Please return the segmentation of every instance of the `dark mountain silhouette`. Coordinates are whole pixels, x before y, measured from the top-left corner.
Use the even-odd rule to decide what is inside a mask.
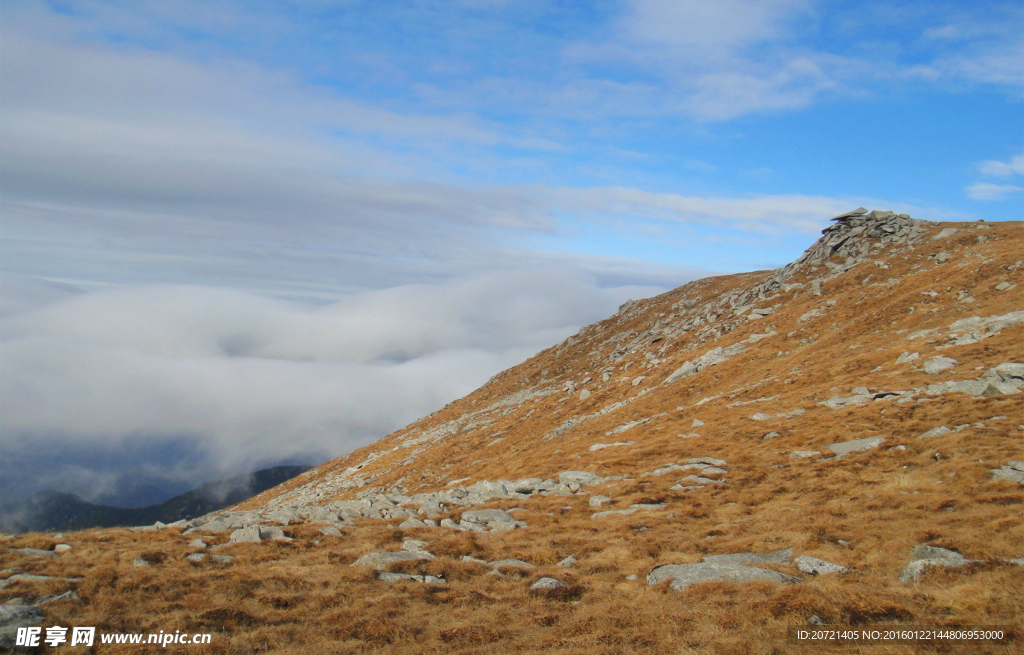
[[[149,525],[157,522],[170,523],[183,519],[190,519],[243,501],[309,470],[310,466],[294,465],[273,467],[247,474],[204,484],[196,489],[174,497],[160,504],[135,508],[125,508],[94,504],[72,494],[50,491],[37,493],[24,502],[5,507],[0,522],[0,529],[6,532],[51,531],[68,531],[104,527]]]

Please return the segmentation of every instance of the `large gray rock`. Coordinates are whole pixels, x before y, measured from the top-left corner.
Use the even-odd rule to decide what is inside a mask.
[[[694,584],[702,582],[729,581],[738,583],[754,581],[762,581],[784,583],[799,582],[799,578],[772,570],[733,564],[718,564],[702,562],[694,564],[667,565],[656,567],[647,576],[647,585],[654,585],[666,580],[671,580],[670,587],[677,590],[685,589]]]
[[[230,536],[229,543],[250,543],[262,541],[260,526],[255,524],[240,529],[234,530]]]
[[[49,559],[53,559],[59,557],[57,552],[48,550],[32,548],[8,548],[9,552],[13,553],[20,556],[29,557],[37,557]]]
[[[488,566],[497,569],[507,567],[527,569],[537,568],[534,565],[518,559],[502,559],[504,560],[493,561],[488,563]]]
[[[939,437],[952,432],[949,428],[943,425],[931,429],[919,435],[919,439]]]
[[[435,576],[385,572],[382,571],[377,574],[377,579],[385,582],[392,583],[402,581],[410,581],[433,585],[442,585],[447,584],[445,580]]]
[[[0,591],[11,585],[18,582],[30,583],[37,582],[63,581],[72,582],[80,580],[82,578],[72,577],[58,577],[42,575],[18,573],[10,576],[6,579],[0,580]]]
[[[33,607],[22,605],[0,605],[0,650],[15,651],[15,646],[18,628],[41,626],[46,618],[43,612]]]
[[[395,552],[378,552],[370,553],[361,557],[354,562],[351,566],[365,566],[380,570],[396,562],[406,561],[427,560],[434,559],[433,555],[423,552],[416,552],[404,550]]]
[[[714,555],[702,557],[702,562],[711,564],[722,565],[740,565],[773,563],[780,564],[788,564],[792,556],[793,552],[792,548],[789,548],[765,553],[751,553],[753,552]]]
[[[845,573],[849,571],[847,568],[812,556],[803,555],[795,558],[794,563],[800,571],[810,574],[817,575],[837,573]]]
[[[828,445],[827,448],[835,453],[838,459],[852,452],[856,452],[868,450],[875,448],[885,443],[885,439],[881,437],[871,437]]]
[[[937,374],[941,372],[955,367],[958,363],[958,361],[952,358],[941,356],[937,356],[926,361],[923,367],[924,372],[928,374]]]
[[[269,540],[290,541],[293,540],[285,535],[281,527],[275,526],[259,526],[259,535],[261,540]]]
[[[1024,484],[1024,462],[1010,461],[1008,464],[998,469],[991,469],[993,480],[1004,480]]]
[[[936,567],[959,567],[978,560],[966,560],[961,554],[951,550],[927,545],[919,545],[912,548],[910,552],[912,561],[903,569],[898,582],[905,583],[916,581],[927,571]]]
[[[565,583],[553,578],[547,577],[542,577],[532,584],[530,588],[532,590],[539,590],[554,589],[562,587],[565,587]]]

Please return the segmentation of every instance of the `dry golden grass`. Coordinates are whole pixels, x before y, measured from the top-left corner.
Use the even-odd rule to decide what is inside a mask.
[[[491,384],[385,439],[242,504],[252,509],[303,483],[337,474],[415,433],[461,418],[521,389],[595,377],[590,398],[554,393],[435,445],[404,466],[409,448],[382,455],[359,472],[381,487],[403,484],[413,493],[443,489],[447,481],[556,476],[562,470],[584,470],[632,477],[593,489],[616,500],[600,509],[622,509],[633,503],[667,502],[663,509],[592,520],[587,494],[495,501],[488,507],[519,508],[528,528],[499,534],[474,534],[435,529],[399,530],[393,521],[360,520],[340,538],[322,536],[315,526],[289,525],[290,543],[233,544],[220,551],[237,557],[231,565],[187,563],[189,536],[166,532],[86,531],[63,537],[75,549],[56,560],[20,558],[4,551],[2,567],[50,575],[83,577],[78,583],[16,584],[0,592],[0,601],[76,589],[82,601],[48,604],[48,625],[97,625],[101,630],[214,632],[212,647],[136,647],[130,652],[295,653],[812,653],[825,649],[786,644],[786,629],[816,615],[833,624],[1015,624],[1016,641],[1008,647],[938,646],[928,652],[1021,652],[1024,609],[1024,571],[1000,560],[1024,556],[1024,492],[1019,484],[991,480],[990,469],[1024,457],[1024,394],[976,398],[954,393],[904,405],[885,400],[833,410],[817,403],[862,385],[881,390],[913,389],[947,379],[969,379],[1004,361],[1024,361],[1024,325],[973,344],[937,351],[938,342],[907,341],[908,331],[945,327],[957,319],[1024,310],[1024,269],[1006,270],[1024,254],[1020,223],[992,224],[982,245],[970,224],[956,224],[961,234],[897,256],[881,251],[889,270],[865,262],[823,286],[823,296],[780,291],[776,313],[698,345],[692,332],[658,341],[663,365],[644,369],[642,347],[661,337],[651,330],[684,297],[704,298],[759,282],[762,272],[703,280],[638,304],[642,312],[610,319],[500,375]],[[850,567],[848,575],[811,577],[796,585],[705,583],[677,592],[663,584],[648,588],[644,578],[655,565],[698,561],[708,554],[788,548]],[[367,569],[348,566],[366,552],[398,549],[403,538],[425,539],[436,560],[395,564],[393,571],[444,576],[447,586],[381,582]],[[727,461],[726,483],[690,492],[669,490],[685,473],[642,476],[661,465],[702,455]],[[930,571],[917,583],[897,583],[912,546],[922,543],[951,548],[980,563]],[[720,365],[663,387],[660,383],[685,360],[771,329],[778,333]],[[829,462],[791,459],[788,453],[868,436],[884,436],[887,446]],[[653,391],[620,410],[585,422],[552,440],[543,437],[569,418],[592,413],[647,388]],[[483,565],[460,561],[463,555],[489,560],[517,558],[538,566],[493,577]],[[913,369],[937,353],[960,361],[952,373],[932,376]],[[6,546],[51,548],[55,539],[34,533],[6,540]],[[837,647],[834,652],[921,653],[910,646]],[[569,585],[553,593],[530,592],[530,583],[547,575]],[[941,424],[966,427],[941,437],[919,441],[917,435]],[[801,324],[796,318],[832,299],[838,302],[824,316]],[[615,349],[626,350],[609,383],[599,379]],[[753,422],[754,412],[785,413],[801,408],[803,415]],[[617,425],[664,413],[647,423],[608,437]],[[588,452],[590,444],[628,440],[635,445]],[[941,250],[953,254],[953,260],[936,268],[927,257]],[[917,363],[894,364],[903,351],[922,353]],[[571,570],[554,565],[569,554],[580,560]],[[1003,293],[991,288],[1004,278],[1019,286]],[[975,297],[970,305],[954,300],[961,289]],[[903,279],[890,287],[869,286],[890,277]],[[140,555],[155,563],[149,567],[131,566]],[[627,380],[648,375],[637,388]],[[792,565],[775,569],[797,575]]]

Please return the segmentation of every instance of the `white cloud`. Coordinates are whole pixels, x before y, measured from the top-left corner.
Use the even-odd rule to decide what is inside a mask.
[[[1002,200],[1009,196],[1024,190],[1024,187],[1012,185],[999,185],[980,182],[966,187],[967,197],[980,200]]]
[[[1024,154],[1014,155],[1008,162],[990,160],[982,162],[980,166],[980,170],[983,174],[1000,177],[1007,177],[1013,175],[1024,175]]]
[[[80,479],[105,479],[102,491],[110,487],[111,470],[122,473],[134,463],[118,459],[117,451],[134,437],[189,445],[200,454],[190,475],[244,471],[258,464],[313,454],[338,455],[379,438],[481,385],[487,378],[575,332],[580,326],[611,314],[628,297],[640,297],[664,290],[651,287],[598,288],[593,278],[568,268],[551,268],[510,275],[481,276],[432,285],[408,286],[360,294],[329,306],[313,307],[225,289],[171,286],[146,286],[97,291],[64,298],[3,319],[1,405],[4,418],[4,467],[18,463],[19,471],[4,470],[4,478],[24,479],[26,467],[42,474],[48,464],[31,456],[62,447],[106,453],[107,465]]]

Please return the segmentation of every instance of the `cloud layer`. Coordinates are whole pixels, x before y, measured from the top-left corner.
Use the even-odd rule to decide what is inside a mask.
[[[119,457],[128,444],[173,452],[160,477],[194,482],[271,463],[335,456],[372,441],[474,389],[493,374],[568,336],[584,323],[612,314],[617,303],[659,290],[648,287],[598,288],[590,277],[568,269],[547,269],[428,285],[412,285],[358,294],[326,307],[293,303],[227,289],[186,286],[137,286],[72,295],[2,319],[4,375],[0,381],[0,411],[4,415],[3,479],[7,499],[46,482],[95,498],[137,468]],[[73,474],[47,465],[47,459],[62,448],[91,453],[92,475],[79,464]],[[104,452],[110,460],[106,466],[94,466]]]

